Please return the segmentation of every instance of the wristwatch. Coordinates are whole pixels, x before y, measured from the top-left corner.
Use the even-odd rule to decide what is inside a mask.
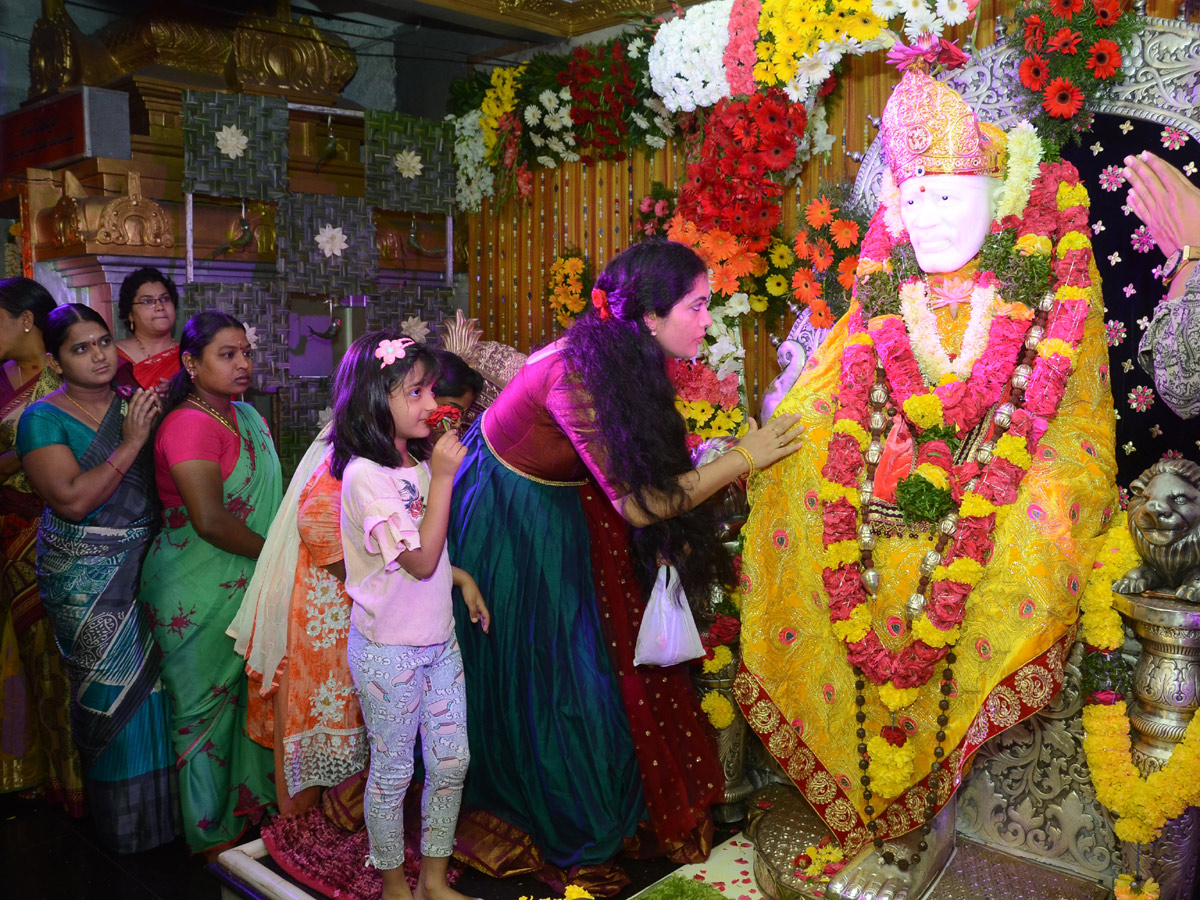
[[[1195,247],[1188,245],[1184,245],[1169,255],[1163,266],[1162,275],[1164,285],[1169,286],[1186,261],[1200,260],[1200,246]]]

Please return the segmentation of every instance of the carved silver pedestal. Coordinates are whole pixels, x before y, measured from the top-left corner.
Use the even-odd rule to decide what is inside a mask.
[[[718,825],[727,825],[741,822],[745,817],[745,800],[754,789],[746,774],[745,763],[748,726],[733,696],[733,680],[740,663],[740,651],[736,643],[729,646],[733,654],[732,662],[714,674],[707,674],[698,666],[692,677],[698,694],[702,697],[709,691],[716,691],[729,701],[734,711],[734,718],[730,725],[716,732],[718,753],[726,779],[724,802],[713,807],[713,818]]]
[[[1134,670],[1133,686],[1134,698],[1129,705],[1133,736],[1132,757],[1143,776],[1164,767],[1200,705],[1200,607],[1171,598],[1115,595],[1114,606],[1132,622],[1143,650]],[[1192,807],[1164,827],[1157,841],[1139,850],[1138,845],[1122,844],[1124,871],[1133,872],[1138,865],[1142,873],[1152,875],[1161,886],[1161,900],[1188,900],[1192,895],[1200,849],[1200,808]]]

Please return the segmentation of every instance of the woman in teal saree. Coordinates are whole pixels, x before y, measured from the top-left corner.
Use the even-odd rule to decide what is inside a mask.
[[[238,840],[251,819],[275,801],[273,754],[246,735],[247,676],[226,630],[237,612],[282,492],[280,466],[266,424],[250,404],[229,401],[250,387],[251,348],[242,325],[231,316],[207,311],[191,318],[185,326],[180,346],[181,365],[166,400],[168,412],[154,440],[155,477],[163,507],[161,532],[152,544],[142,573],[142,593],[163,658],[163,678],[172,701],[172,732],[177,758],[184,831],[192,851],[212,853]]]
[[[157,522],[157,504],[151,488],[147,441],[162,406],[154,392],[139,391],[125,401],[109,385],[117,369],[116,349],[104,319],[84,305],[68,304],[50,312],[44,334],[50,365],[63,379],[63,386],[27,408],[18,425],[17,444],[29,481],[47,502],[37,535],[37,577],[43,603],[70,676],[72,732],[83,762],[87,803],[102,840],[120,853],[140,852],[173,840],[173,759],[170,750],[168,704],[159,679],[158,658],[144,613],[135,601],[140,567]]]

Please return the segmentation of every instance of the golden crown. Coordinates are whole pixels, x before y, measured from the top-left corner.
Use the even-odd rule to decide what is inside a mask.
[[[913,65],[908,68],[886,104],[882,117],[881,134],[885,153],[894,181],[898,185],[910,177],[939,174],[961,174],[1000,177],[1004,171],[1006,139],[1003,131],[991,124],[979,122],[974,112],[957,91]]]

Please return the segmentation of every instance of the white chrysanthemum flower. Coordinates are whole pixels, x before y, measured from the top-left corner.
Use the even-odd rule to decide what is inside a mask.
[[[872,5],[872,12],[880,19],[887,21],[897,16],[902,14],[904,6],[900,0],[873,0]]]
[[[535,126],[540,123],[542,116],[541,108],[538,105],[530,104],[524,108],[523,116],[526,123],[530,126]]]
[[[421,158],[414,150],[408,149],[395,155],[393,164],[400,176],[406,179],[417,177],[422,171],[424,166]]]
[[[348,246],[348,242],[341,228],[326,223],[319,231],[315,239],[317,245],[327,258],[334,256],[341,257],[342,253]]]
[[[638,37],[628,43],[626,50],[627,55],[629,59],[638,59],[646,45],[644,38]]]
[[[818,48],[814,56],[821,64],[830,68],[830,70],[839,63],[845,54],[847,48],[839,41],[830,42],[823,40],[819,42]]]
[[[969,9],[965,0],[938,0],[936,8],[938,16],[944,21],[947,26],[954,26],[966,21],[969,16]]]
[[[562,87],[559,92],[559,96],[562,100],[566,101],[570,101],[572,98],[570,88],[566,87]]]
[[[538,99],[541,104],[547,111],[552,112],[558,108],[558,95],[553,91],[548,89],[541,92]]]
[[[924,12],[930,12],[929,8],[927,4],[927,0],[898,0],[901,11],[906,17],[915,14],[920,14]]]
[[[424,342],[430,330],[429,325],[423,322],[419,317],[414,315],[409,317],[401,324],[400,329],[401,333],[411,338],[419,343]]]
[[[630,116],[632,123],[644,131],[650,129],[650,123],[645,117],[636,112],[632,112]]]
[[[648,61],[652,88],[670,111],[686,111],[711,106],[730,93],[723,60],[724,49],[729,39],[729,23],[733,0],[714,0],[689,8],[685,15],[665,23],[659,28],[648,54]]]
[[[819,85],[825,82],[832,73],[832,67],[821,61],[816,55],[799,59],[794,77],[798,84],[806,80],[809,85]]]
[[[546,139],[536,132],[530,131],[529,136],[531,143],[536,147],[540,148],[544,146],[546,142]]]
[[[945,23],[932,12],[928,7],[922,6],[920,10],[908,13],[905,20],[904,34],[913,44],[923,36],[928,34],[936,38],[941,36]]]
[[[648,146],[654,149],[661,149],[666,146],[666,142],[665,138],[653,134],[649,134],[645,136],[645,141]]]
[[[580,160],[580,154],[574,151],[568,151],[563,154],[564,161],[570,162],[574,162]]]
[[[231,159],[241,158],[248,146],[248,138],[238,127],[226,125],[217,133],[215,137],[218,148],[221,153]]]
[[[556,168],[558,164],[558,160],[550,156],[542,155],[536,157],[536,161],[541,167],[553,169]]]
[[[551,137],[546,142],[547,149],[561,157],[567,152],[567,149],[563,142],[556,137]]]

